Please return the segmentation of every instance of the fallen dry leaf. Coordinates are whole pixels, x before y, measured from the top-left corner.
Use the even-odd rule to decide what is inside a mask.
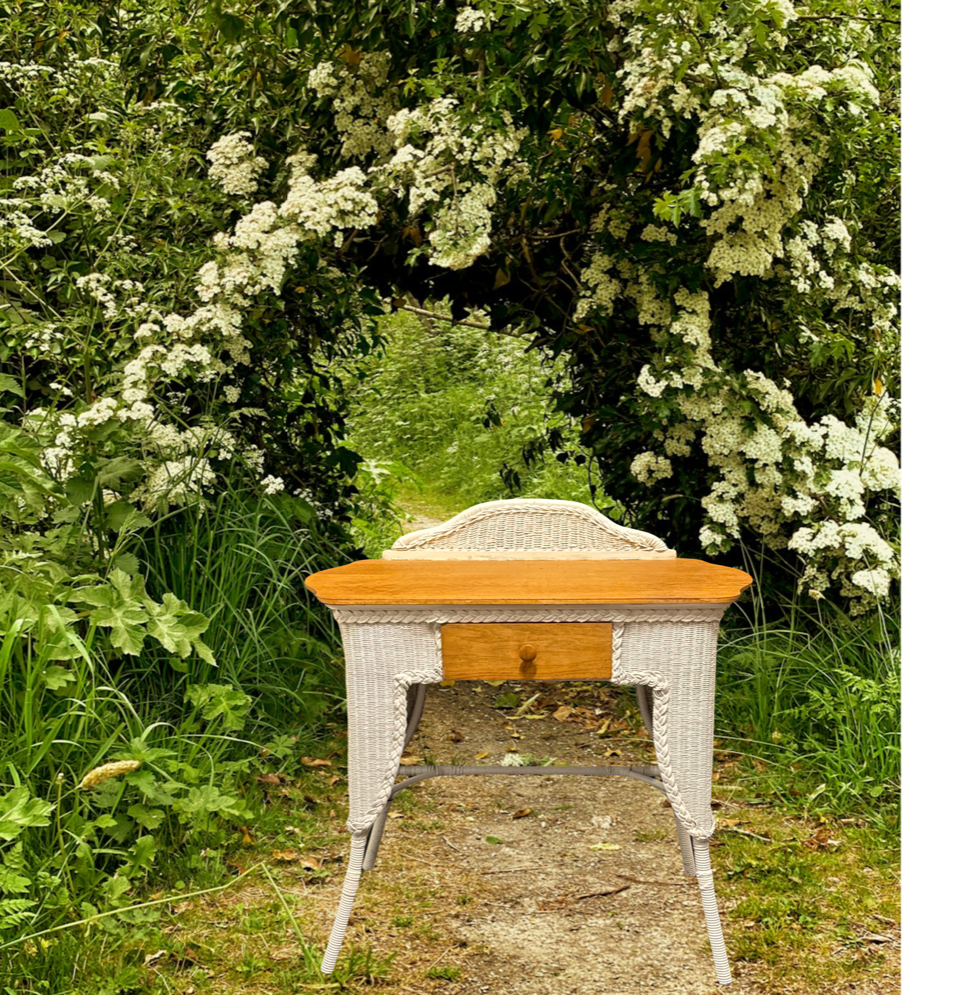
[[[590,849],[594,850],[609,851],[618,851],[622,848],[619,844],[603,843],[598,843],[590,846]]]
[[[341,779],[339,774],[333,774],[327,783],[329,787],[335,786]]]
[[[463,741],[464,737],[463,733],[455,729],[450,730],[449,740],[454,743],[458,743]]]
[[[146,956],[143,962],[143,966],[148,967],[155,963],[159,960],[166,956],[167,952],[166,950],[161,950]]]
[[[567,705],[561,705],[551,716],[558,721],[567,721],[571,715],[575,713],[575,708]]]
[[[456,680],[446,680],[439,682],[439,686],[447,688],[452,687],[456,684]]]
[[[489,756],[489,750],[483,750],[475,755],[475,759],[481,760]]]
[[[406,766],[415,765],[419,765],[423,763],[423,757],[407,756],[402,756],[400,760],[400,765]]]
[[[303,870],[310,871],[319,871],[323,860],[315,857],[306,856],[300,858],[300,865]]]
[[[513,812],[511,815],[511,819],[518,819],[526,817],[532,815],[532,809],[528,808],[523,808]]]
[[[270,773],[257,776],[256,781],[263,784],[279,785],[281,782],[280,778],[275,774]]]
[[[332,761],[324,758],[314,758],[307,756],[301,756],[300,759],[301,764],[307,767],[327,767],[332,766]]]
[[[272,856],[279,861],[286,862],[292,862],[298,859],[300,856],[299,852],[293,849],[288,849],[284,850],[274,850]]]

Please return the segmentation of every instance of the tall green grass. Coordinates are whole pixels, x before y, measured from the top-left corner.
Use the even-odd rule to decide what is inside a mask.
[[[254,698],[251,719],[262,730],[287,731],[298,723],[324,720],[343,704],[344,688],[338,633],[329,611],[304,591],[304,580],[309,574],[347,561],[342,542],[338,545],[326,533],[312,508],[302,502],[281,498],[249,498],[228,489],[206,507],[186,509],[144,535],[138,548],[151,589],[173,592],[211,621],[203,637],[213,651],[218,664],[211,666],[195,655],[181,661],[152,649],[124,666],[125,677],[135,679],[144,693],[158,700],[191,685],[214,681],[235,686]]]
[[[326,722],[339,723],[344,691],[338,636],[328,612],[303,591],[304,576],[345,559],[311,508],[290,498],[250,498],[236,490],[225,492],[205,508],[180,510],[141,535],[136,550],[151,593],[171,592],[211,619],[204,636],[217,664],[192,656],[182,659],[149,640],[138,658],[113,652],[101,629],[86,629],[61,605],[49,605],[28,619],[14,590],[0,601],[0,986],[19,991],[97,991],[95,980],[124,967],[131,944],[154,942],[159,907],[138,911],[137,904],[159,885],[184,890],[222,882],[224,849],[241,823],[255,828],[260,812],[249,785],[253,774],[281,769],[327,736]],[[134,761],[139,767],[84,791],[80,783],[89,771],[117,760]],[[87,976],[78,988],[78,969]]]
[[[772,765],[767,781],[778,791],[790,794],[800,792],[808,805],[839,811],[858,810],[874,816],[897,804],[900,781],[900,680],[899,621],[895,609],[852,617],[823,601],[814,609],[793,602],[780,622],[762,622],[748,611],[727,620],[720,634],[717,681],[717,734],[733,749]]]

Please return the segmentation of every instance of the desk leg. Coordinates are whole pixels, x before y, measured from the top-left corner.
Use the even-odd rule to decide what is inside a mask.
[[[407,692],[410,685],[422,685],[443,680],[436,627],[426,623],[372,624],[341,623],[346,664],[348,727],[348,783],[350,811],[347,827],[352,836],[350,855],[337,914],[320,970],[325,974],[332,974],[343,941],[362,871],[373,866],[387,817],[391,789],[396,779],[403,746],[411,738],[423,706],[424,687],[411,696]]]
[[[350,856],[340,901],[331,933],[321,966],[321,973],[331,974],[335,967],[348,923],[359,884],[369,831],[352,837]]]
[[[707,928],[715,965],[719,985],[730,985],[732,981],[720,921],[709,854],[709,839],[693,839],[692,843],[697,872],[697,876]]]
[[[696,877],[696,871],[689,834],[674,813],[677,836],[681,852],[684,874],[690,877]],[[649,736],[653,740],[653,722],[652,711],[653,707],[651,690],[647,685],[638,684],[635,688],[637,701],[642,720]]]
[[[411,686],[408,692],[407,725],[404,748],[408,746],[412,739],[421,718],[424,705],[426,690],[426,685],[421,684]],[[384,807],[373,826],[369,837],[362,867],[364,871],[372,869],[375,863],[388,816],[392,799],[388,799]]]
[[[682,825],[674,813],[676,830],[680,847],[683,865],[684,874],[689,877],[697,877],[697,872],[691,842],[691,838],[688,832]]]

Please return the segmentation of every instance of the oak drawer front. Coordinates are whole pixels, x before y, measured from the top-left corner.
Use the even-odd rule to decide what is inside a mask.
[[[612,674],[612,623],[445,623],[441,628],[444,679],[472,679],[515,680],[610,679]]]

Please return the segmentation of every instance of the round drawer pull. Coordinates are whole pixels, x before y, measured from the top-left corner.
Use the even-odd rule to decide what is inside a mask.
[[[535,660],[537,653],[536,647],[531,644],[527,643],[520,647],[519,652],[520,659],[525,663],[530,663]]]

